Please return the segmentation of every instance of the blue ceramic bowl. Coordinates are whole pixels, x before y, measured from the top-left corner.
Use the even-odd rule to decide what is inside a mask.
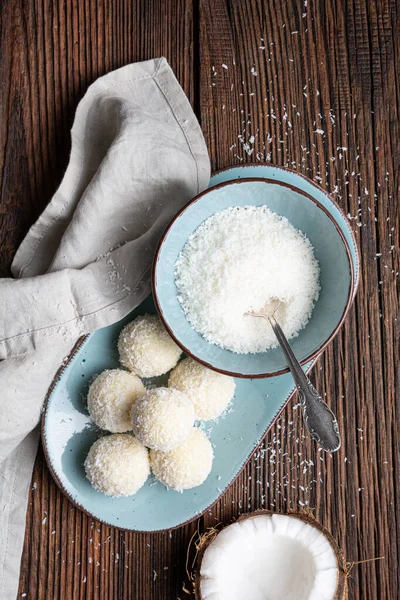
[[[155,257],[153,272],[153,293],[157,309],[167,329],[178,345],[190,356],[214,370],[237,377],[255,378],[276,376],[288,371],[284,356],[280,348],[271,349],[264,353],[250,354],[236,354],[209,343],[191,327],[178,301],[174,275],[174,265],[190,234],[196,230],[209,216],[230,206],[265,205],[274,212],[287,218],[292,225],[305,233],[311,241],[321,268],[321,292],[309,323],[291,343],[293,350],[303,365],[321,353],[338,331],[352,302],[354,291],[353,263],[348,243],[339,225],[329,210],[312,195],[287,183],[269,179],[237,179],[237,180],[215,186],[198,195],[184,207],[172,221],[161,238]]]

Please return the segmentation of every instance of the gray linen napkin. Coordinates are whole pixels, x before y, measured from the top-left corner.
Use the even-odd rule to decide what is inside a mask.
[[[52,378],[78,337],[119,320],[140,303],[150,293],[150,269],[157,241],[170,219],[189,199],[207,187],[210,173],[209,158],[201,130],[189,102],[164,58],[126,66],[99,79],[91,86],[78,106],[71,134],[72,142],[70,161],[62,183],[47,208],[30,230],[17,252],[12,267],[14,279],[0,279],[0,359],[5,359],[0,364],[0,598],[6,600],[16,597],[24,535],[27,498],[38,441],[38,426],[43,400]]]

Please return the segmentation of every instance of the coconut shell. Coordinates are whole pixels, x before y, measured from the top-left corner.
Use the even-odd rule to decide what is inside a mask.
[[[305,513],[290,513],[283,515],[303,521],[317,529],[323,534],[332,548],[337,560],[338,570],[338,579],[336,591],[332,600],[348,600],[347,579],[347,575],[346,562],[344,556],[332,534],[314,518],[311,514]],[[196,565],[193,584],[195,597],[196,600],[204,600],[201,594],[200,587],[200,570],[203,557],[206,550],[211,543],[217,536],[221,530],[216,530],[200,539],[196,560]],[[260,516],[271,516],[274,514],[284,514],[282,513],[275,513],[272,511],[260,509],[251,513],[242,514],[235,522],[240,522]]]

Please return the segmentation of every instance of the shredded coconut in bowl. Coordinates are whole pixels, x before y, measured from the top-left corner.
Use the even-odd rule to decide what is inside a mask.
[[[236,353],[252,353],[263,352],[278,345],[271,327],[265,320],[245,315],[251,311],[258,311],[268,303],[280,300],[281,304],[276,316],[288,339],[296,337],[309,321],[315,303],[319,296],[319,265],[310,242],[304,233],[294,228],[287,219],[271,211],[265,206],[229,207],[211,216],[192,233],[177,260],[174,272],[179,300],[187,318],[195,330],[209,342]]]

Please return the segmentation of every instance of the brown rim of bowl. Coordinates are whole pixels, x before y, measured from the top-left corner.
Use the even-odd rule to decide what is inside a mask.
[[[247,374],[239,373],[218,368],[193,354],[175,335],[168,323],[161,308],[158,297],[156,287],[156,274],[160,251],[168,234],[175,222],[187,209],[198,201],[205,195],[211,191],[226,187],[243,183],[254,182],[262,182],[281,186],[289,189],[305,197],[312,202],[328,217],[338,233],[344,246],[349,265],[350,277],[350,284],[346,304],[343,312],[336,326],[329,336],[319,347],[306,357],[299,361],[302,366],[321,354],[337,334],[343,323],[351,305],[355,295],[355,286],[354,269],[350,249],[346,239],[339,225],[327,209],[317,200],[307,193],[289,184],[266,178],[241,178],[218,184],[211,187],[197,195],[191,200],[176,214],[167,227],[161,237],[157,246],[152,268],[152,288],[153,296],[157,311],[165,327],[169,334],[178,346],[189,356],[198,362],[211,369],[220,373],[238,378],[253,379],[269,378],[281,375],[290,372],[288,367],[273,372],[257,374]],[[330,196],[326,195],[330,201]]]
[[[116,528],[122,531],[133,532],[143,534],[160,533],[174,530],[198,520],[205,512],[213,507],[221,498],[235,480],[245,468],[250,461],[254,453],[261,444],[268,430],[273,427],[296,392],[295,387],[289,392],[282,405],[277,412],[250,452],[245,458],[243,463],[239,468],[237,472],[215,499],[199,514],[197,514],[176,525],[162,529],[152,530],[139,530],[131,528],[120,527],[102,519],[90,512],[82,505],[76,501],[70,493],[64,486],[61,480],[53,467],[47,445],[47,439],[45,435],[45,425],[50,399],[55,388],[64,371],[77,354],[83,344],[89,339],[91,334],[90,334],[79,339],[72,349],[67,359],[58,369],[49,387],[44,400],[40,425],[40,429],[42,446],[47,466],[54,481],[61,492],[73,506],[81,511],[94,520],[107,526]],[[316,361],[314,361],[307,370],[308,374],[314,366]]]
[[[263,516],[269,516],[278,515],[293,518],[304,522],[310,525],[319,531],[329,543],[337,561],[338,577],[335,593],[332,600],[344,600],[347,589],[347,585],[346,562],[343,553],[331,532],[311,515],[306,513],[299,512],[283,513],[266,509],[259,509],[249,513],[245,513],[241,515],[231,523],[224,525],[215,535],[206,541],[199,551],[196,557],[196,563],[194,573],[194,592],[195,600],[203,600],[200,587],[201,579],[200,571],[203,558],[207,549],[218,536],[221,531],[234,524]]]

